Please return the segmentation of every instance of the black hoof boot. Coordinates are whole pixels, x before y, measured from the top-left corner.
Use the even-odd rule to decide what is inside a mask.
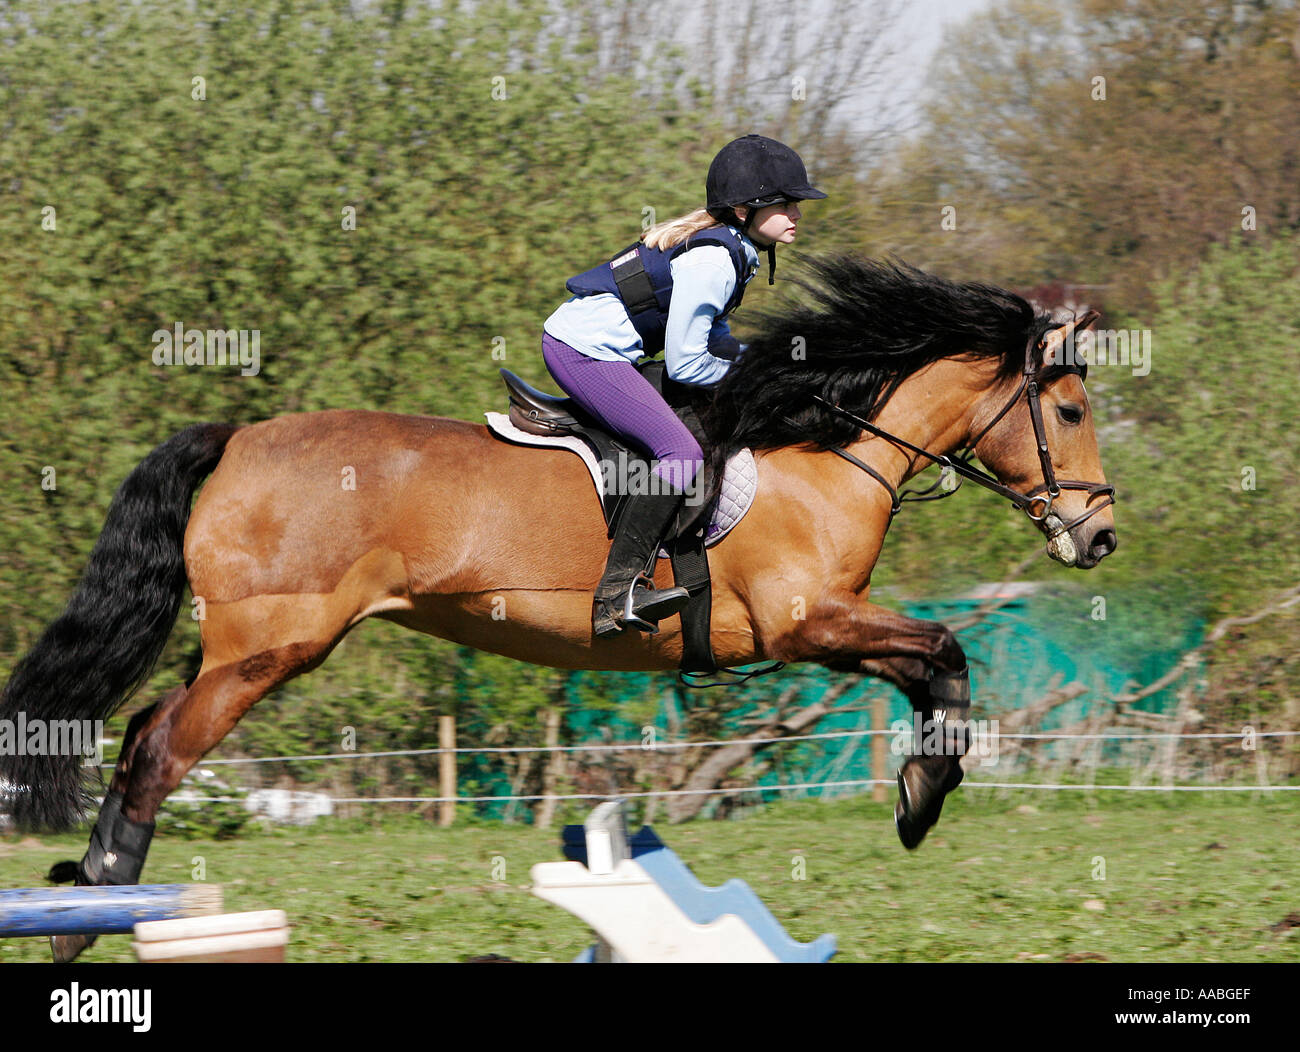
[[[900,840],[906,849],[915,850],[939,819],[945,796],[960,784],[964,776],[958,756],[914,757],[907,759],[898,774],[899,799],[895,809],[895,824]]]
[[[138,883],[155,827],[153,822],[138,823],[128,820],[122,813],[123,797],[121,793],[109,792],[104,800],[85,855],[79,864],[68,862],[57,863],[51,868],[48,879],[55,883],[65,883],[72,879],[78,886],[103,885],[132,885]],[[95,935],[76,934],[49,936],[53,959],[57,963],[68,963],[96,942]]]

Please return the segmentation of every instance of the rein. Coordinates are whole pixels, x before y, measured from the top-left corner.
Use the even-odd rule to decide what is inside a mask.
[[[1045,532],[1050,542],[1115,502],[1114,485],[1056,478],[1045,433],[1036,365],[1038,351],[1045,349],[1049,333],[1036,342],[1031,341],[1026,347],[1025,362],[1019,386],[1005,405],[968,445],[965,452],[954,456],[934,454],[898,436],[892,435],[874,424],[818,395],[812,400],[858,427],[899,447],[926,458],[959,476],[958,484],[950,490],[935,494],[931,492],[943,482],[942,477],[925,490],[899,493],[880,473],[841,447],[832,447],[831,451],[859,467],[880,483],[891,496],[891,516],[898,513],[904,500],[938,500],[956,492],[964,478],[1009,500]],[[970,462],[976,446],[1026,394],[1044,482],[1023,494],[1006,486]],[[1087,504],[1100,495],[1106,499],[1066,524],[1047,522],[1055,498],[1065,489],[1083,490],[1089,494]],[[1085,379],[1087,365],[1070,364],[1067,369]]]
[[[850,462],[875,479],[891,496],[891,517],[899,512],[904,501],[939,500],[956,492],[964,478],[1007,499],[1043,530],[1049,543],[1115,502],[1114,485],[1056,478],[1045,433],[1037,373],[1038,354],[1046,349],[1048,339],[1060,331],[1055,330],[1026,345],[1025,363],[1018,388],[1004,406],[967,446],[965,451],[955,456],[933,453],[885,430],[819,395],[812,397],[816,403],[865,431],[924,458],[958,475],[958,483],[949,490],[933,493],[944,481],[943,476],[926,489],[899,492],[882,474],[840,446],[828,450]],[[1012,489],[970,463],[976,447],[1026,394],[1044,482],[1023,494]],[[720,668],[713,674],[679,672],[679,678],[687,687],[698,688],[741,684],[750,678],[781,670],[785,663],[778,661],[748,672],[733,668]],[[1068,523],[1048,521],[1055,498],[1066,488],[1088,492],[1088,505],[1098,495],[1106,498]],[[1066,370],[1086,380],[1086,364],[1071,363]],[[706,684],[691,677],[726,675],[733,677]],[[1094,319],[1087,315],[1076,327],[1085,327]]]

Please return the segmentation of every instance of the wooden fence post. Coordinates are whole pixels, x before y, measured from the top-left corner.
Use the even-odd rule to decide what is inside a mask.
[[[872,779],[883,779],[887,777],[886,768],[887,757],[886,748],[886,734],[878,733],[872,736],[871,750],[872,760]],[[877,732],[887,730],[886,723],[888,712],[886,699],[879,696],[873,699],[872,706],[873,710],[872,725]],[[876,802],[885,802],[887,798],[887,785],[875,783],[872,787],[872,799]]]
[[[555,750],[546,755],[542,767],[542,792],[545,798],[540,801],[535,813],[535,823],[538,828],[549,828],[552,823],[558,804],[556,797],[565,769],[565,758],[563,753],[558,750],[563,713],[559,705],[552,705],[545,710],[544,718],[545,734],[545,746]]]
[[[455,813],[455,804],[451,798],[456,797],[457,789],[455,750],[455,722],[453,716],[445,715],[439,717],[440,761],[440,796],[445,798],[440,805],[440,826],[446,827],[454,825]]]

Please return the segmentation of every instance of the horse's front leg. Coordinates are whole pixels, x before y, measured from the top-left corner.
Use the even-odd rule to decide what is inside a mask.
[[[896,826],[903,844],[910,849],[915,848],[938,819],[944,798],[963,781],[961,758],[970,747],[969,727],[970,698],[968,669],[964,667],[957,673],[942,672],[916,659],[881,658],[862,661],[857,671],[892,682],[908,697],[914,710],[913,753],[905,760],[898,773],[899,801],[895,810]]]
[[[969,672],[965,655],[951,630],[941,623],[910,618],[850,594],[822,598],[778,641],[773,654],[786,661],[815,661],[836,670],[861,672],[891,681],[909,698],[916,716],[913,751],[898,772],[899,800],[894,811],[899,838],[907,849],[915,849],[939,818],[945,796],[962,782],[961,758],[969,744],[967,727],[970,711]]]

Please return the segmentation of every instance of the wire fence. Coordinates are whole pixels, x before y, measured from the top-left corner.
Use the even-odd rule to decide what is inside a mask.
[[[283,764],[278,776],[250,778],[257,788],[316,789],[343,811],[380,805],[409,805],[417,809],[433,805],[490,806],[547,805],[622,797],[649,800],[720,798],[747,807],[777,797],[836,797],[894,786],[897,767],[909,750],[910,737],[895,726],[779,736],[762,736],[683,741],[437,748],[218,758],[200,761],[199,768],[252,771]],[[1114,730],[1087,732],[998,732],[993,762],[975,750],[968,759],[963,787],[974,790],[1273,793],[1300,791],[1300,784],[1285,773],[1286,764],[1264,757],[1263,743],[1300,739],[1300,731],[1245,729],[1239,732],[1177,732]],[[454,795],[379,791],[365,796],[344,788],[366,779],[302,783],[287,773],[293,764],[372,764],[398,760],[438,761],[449,754],[459,761],[530,757],[562,763],[550,791],[473,792],[474,778],[461,775],[472,790]],[[755,774],[754,760],[763,749],[838,743],[850,748],[863,739],[893,740],[885,769],[865,778],[819,777],[736,784],[736,771]],[[678,782],[697,767],[681,760],[693,750],[743,749],[751,755],[730,768],[726,782],[710,786],[645,788],[647,757],[674,757]],[[634,757],[630,778],[584,791],[582,770],[563,766],[563,760],[586,756],[606,758],[623,755]],[[1200,781],[1180,779],[1199,768],[1186,753],[1227,745],[1242,752],[1231,765],[1199,765]],[[243,794],[190,790],[173,794],[172,802],[196,804],[241,802]],[[1096,778],[1099,770],[1110,773],[1127,767],[1129,782]],[[999,766],[1014,773],[1009,781],[978,776]],[[1059,750],[1054,758],[1035,757],[1030,747],[1038,744]],[[1104,750],[1119,748],[1118,764],[1105,764]],[[764,760],[767,773],[779,773],[780,765]],[[376,787],[391,783],[391,779],[370,778]],[[872,767],[881,762],[878,747]],[[1058,776],[1068,770],[1073,781]]]
[[[520,818],[531,808],[533,821],[548,822],[558,804],[622,796],[664,804],[672,818],[689,817],[707,807],[717,814],[783,797],[833,798],[868,791],[883,801],[913,743],[909,720],[888,721],[900,699],[856,692],[850,678],[840,678],[813,697],[800,697],[798,682],[764,703],[761,730],[791,732],[690,741],[641,740],[560,744],[560,719],[556,711],[544,744],[471,746],[430,748],[233,757],[202,761],[208,784],[194,800],[225,801],[238,797],[224,788],[308,789],[327,796],[346,813],[371,812],[376,804],[421,809],[465,805],[484,817]],[[1299,584],[1276,597],[1250,617],[1226,619],[1181,644],[1190,648],[1121,683],[1041,646],[1031,646],[1043,633],[1022,631],[1013,592],[1001,587],[950,627],[973,632],[972,645],[982,656],[984,710],[995,716],[976,756],[967,756],[965,786],[974,791],[1078,792],[1082,791],[1284,793],[1300,789],[1300,729],[1201,731],[1205,650],[1231,630],[1300,604]],[[858,727],[812,732],[821,718],[856,719]],[[1014,580],[1022,567],[1013,567],[1005,579]],[[1000,669],[1014,669],[1014,676],[999,678]]]

